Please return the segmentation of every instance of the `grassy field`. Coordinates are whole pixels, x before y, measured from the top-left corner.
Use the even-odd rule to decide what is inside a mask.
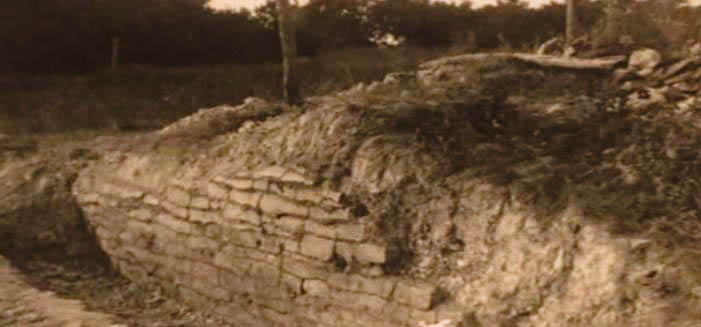
[[[274,100],[281,98],[281,67],[276,62],[256,65],[174,68],[164,69],[136,66],[121,67],[118,71],[107,71],[86,75],[10,75],[0,76],[0,133],[12,133],[59,132],[69,130],[103,128],[127,129],[156,128],[189,114],[200,108],[223,104],[237,105],[250,95]],[[401,49],[346,49],[329,52],[300,62],[302,91],[305,96],[324,94],[346,88],[356,83],[381,79],[388,72],[413,69],[418,63],[434,58],[456,53],[456,50]]]

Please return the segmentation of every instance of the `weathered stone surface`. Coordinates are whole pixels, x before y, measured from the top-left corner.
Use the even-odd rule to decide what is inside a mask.
[[[234,244],[252,248],[256,248],[260,246],[261,242],[258,233],[252,231],[240,230],[229,230],[224,237],[225,240]]]
[[[257,180],[253,180],[253,184],[252,185],[253,189],[260,191],[268,191],[269,188],[271,183],[270,182],[268,179],[255,179]]]
[[[95,204],[99,203],[100,197],[100,196],[101,195],[92,193],[90,194],[86,194],[82,196],[80,200],[81,202],[82,203],[86,205],[91,204]]]
[[[98,238],[98,239],[105,240],[113,239],[114,235],[110,230],[105,228],[101,226],[99,226],[95,229],[95,233]]]
[[[355,292],[359,292],[378,296],[386,299],[389,298],[395,286],[395,282],[390,278],[372,278],[356,275],[341,273],[333,273],[328,276],[329,284],[336,288]]]
[[[107,195],[111,195],[127,199],[139,199],[143,197],[145,193],[137,189],[115,185],[110,183],[106,183],[101,185],[103,186],[97,188]]]
[[[299,295],[302,290],[302,285],[303,279],[293,275],[283,272],[280,276],[280,281],[281,287],[285,288],[285,290],[291,294]]]
[[[688,72],[684,72],[675,76],[666,79],[664,82],[667,85],[671,85],[677,83],[683,82],[694,78],[694,72],[690,71]]]
[[[251,262],[247,260],[247,256],[244,249],[231,245],[227,245],[215,254],[214,263],[215,266],[223,268],[239,277],[243,276],[250,270]]]
[[[677,62],[673,64],[667,68],[663,77],[665,79],[673,76],[681,72],[691,64],[695,60],[691,59],[684,59],[682,60]]]
[[[331,211],[326,210],[318,207],[312,207],[309,214],[311,218],[322,222],[329,223],[340,221],[347,221],[351,219],[352,215],[350,209],[339,209]]]
[[[299,254],[300,252],[300,243],[299,239],[295,236],[295,238],[291,239],[283,239],[282,241],[282,245],[284,248],[284,252],[291,253]]]
[[[283,235],[293,237],[298,237],[303,235],[304,231],[305,221],[301,219],[293,217],[288,216],[284,216],[274,220],[273,223],[276,228],[277,232]]]
[[[396,301],[413,307],[418,309],[429,310],[435,302],[437,294],[437,287],[429,284],[400,282],[396,286],[393,297]]]
[[[288,169],[284,167],[278,166],[271,166],[258,171],[251,174],[253,178],[266,178],[281,179],[284,174],[288,173]]]
[[[637,50],[632,53],[629,58],[628,65],[629,69],[635,70],[640,76],[646,76],[650,75],[661,61],[662,57],[660,53],[653,49],[647,48]]]
[[[308,202],[315,204],[320,204],[325,198],[324,193],[315,189],[304,188],[293,186],[286,186],[282,188],[282,193],[285,197],[299,201],[303,201]]]
[[[280,179],[285,182],[292,183],[298,183],[309,186],[314,185],[315,182],[314,179],[309,178],[303,175],[293,171],[289,171],[283,175]]]
[[[332,291],[328,285],[324,282],[320,280],[311,279],[309,280],[304,280],[302,287],[305,292],[310,295],[323,298],[330,298]]]
[[[411,308],[407,306],[394,302],[390,302],[383,308],[382,313],[383,311],[383,316],[387,317],[392,320],[397,322],[406,321],[407,317],[411,317]]]
[[[154,222],[155,222],[177,232],[190,234],[192,231],[192,225],[186,221],[178,219],[172,215],[165,213],[161,213],[154,217]]]
[[[324,225],[311,220],[307,220],[304,226],[304,230],[308,233],[332,239],[336,238],[336,230],[334,226],[328,225]]]
[[[334,251],[334,242],[331,240],[310,235],[305,235],[301,242],[300,246],[302,254],[320,259],[325,261],[331,259],[333,255]]]
[[[305,218],[309,215],[309,209],[306,207],[289,200],[282,197],[270,194],[264,194],[260,202],[260,209],[266,213],[272,215],[281,215],[279,214],[291,215],[300,217]]]
[[[165,201],[160,205],[169,212],[181,218],[187,218],[188,216],[188,211],[187,209],[173,204],[168,201]]]
[[[235,189],[230,191],[229,195],[229,199],[234,202],[238,204],[245,205],[249,206],[253,208],[257,208],[260,198],[261,200],[262,193],[250,192],[240,191]]]
[[[335,245],[335,253],[345,260],[347,262],[353,262],[355,259],[355,253],[354,244],[349,243],[345,242],[337,241]]]
[[[290,257],[286,257],[283,261],[283,269],[287,272],[294,276],[301,278],[308,279],[318,279],[322,280],[326,278],[329,273],[326,269],[321,263],[307,260],[305,259],[299,259]]]
[[[146,194],[143,199],[143,202],[146,204],[154,206],[159,206],[161,201],[160,199],[150,194]]]
[[[170,187],[166,193],[166,197],[169,201],[178,206],[186,208],[190,205],[191,197],[189,193],[182,189],[177,187]]]
[[[233,220],[240,220],[255,225],[260,225],[261,219],[259,215],[254,211],[249,209],[245,209],[238,205],[234,204],[228,204],[224,209],[223,214],[222,212],[223,217]]]
[[[688,51],[690,56],[693,57],[701,57],[701,42],[697,42],[690,46]]]
[[[344,240],[357,241],[361,241],[365,240],[366,236],[365,231],[365,226],[362,224],[341,224],[336,226],[337,236],[338,239]]]
[[[188,237],[185,246],[189,249],[192,254],[193,259],[202,261],[203,262],[210,262],[213,260],[214,256],[218,251],[219,246],[219,242],[213,240],[209,238],[202,236],[193,235]]]
[[[151,220],[153,214],[150,210],[146,209],[137,209],[129,212],[129,216],[136,219],[147,222]]]
[[[245,276],[245,272],[232,271],[227,269],[218,269],[218,282],[220,286],[227,290],[236,295],[245,293],[247,286],[247,280],[244,276]]]
[[[277,313],[286,314],[294,311],[295,307],[293,303],[287,299],[276,299],[264,298],[261,302],[261,306],[267,309],[271,309],[273,311]],[[281,321],[281,324],[289,323],[290,318],[289,316],[285,316],[284,320]]]
[[[185,302],[198,307],[206,307],[211,300],[204,295],[197,291],[196,291],[189,287],[182,285],[178,285],[177,291],[180,299],[184,300]]]
[[[135,264],[133,264],[128,261],[124,260],[120,260],[118,266],[119,271],[128,278],[134,280],[139,281],[143,281],[147,280],[148,272],[139,266]]]
[[[267,307],[262,307],[260,310],[262,317],[272,325],[281,326],[289,323],[289,318],[287,315],[278,312]]]
[[[374,315],[381,314],[383,308],[387,305],[388,301],[377,296],[359,293],[336,291],[331,293],[332,297],[340,306],[361,312],[368,312]]]
[[[217,177],[213,180],[224,185],[226,185],[233,188],[241,190],[248,190],[252,188],[252,183],[254,182],[250,179],[244,178],[231,178]]]
[[[227,301],[231,299],[231,294],[224,288],[219,285],[219,270],[215,267],[205,264],[197,264],[192,266],[191,274],[193,278],[191,284],[193,289],[211,298],[218,300]]]
[[[387,246],[383,245],[367,244],[358,244],[353,247],[353,255],[359,262],[364,263],[384,263],[388,261],[392,258],[392,253]]]
[[[189,210],[188,220],[194,222],[202,224],[217,222],[219,221],[217,213],[213,212],[195,209]]]
[[[223,187],[213,182],[209,182],[207,185],[207,193],[210,198],[219,199],[227,199],[228,197],[228,191]]]
[[[277,237],[273,235],[268,235],[270,236],[260,238],[258,248],[265,257],[269,257],[273,258],[272,262],[273,261],[277,263],[279,258],[278,255],[284,250],[282,245],[285,238],[281,237]],[[260,260],[270,261],[269,259],[261,258]],[[252,251],[251,254],[255,253],[255,251]],[[272,256],[269,254],[273,254]]]
[[[261,262],[253,262],[249,271],[250,275],[255,277],[256,280],[262,283],[271,287],[277,287],[278,283],[280,279],[281,272],[278,267]]]
[[[210,202],[208,198],[199,196],[197,197],[192,198],[190,205],[190,207],[197,209],[207,210],[210,209]]]

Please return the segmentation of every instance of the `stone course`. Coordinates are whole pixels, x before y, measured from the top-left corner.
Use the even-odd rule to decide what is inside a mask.
[[[135,182],[110,180],[95,174],[85,175],[76,185],[74,191],[102,247],[111,257],[117,269],[126,276],[137,281],[156,281],[175,295],[195,305],[213,308],[225,318],[246,326],[405,326],[412,318],[410,312],[430,312],[435,301],[435,287],[399,277],[365,273],[375,266],[391,262],[393,254],[390,247],[369,236],[363,219],[354,217],[351,210],[340,203],[342,194],[313,185],[313,181],[296,172],[276,166],[255,173],[241,174],[234,178],[220,176],[212,177],[205,183],[181,180],[169,186],[144,191],[145,184],[133,189],[123,186]],[[452,312],[439,318],[433,313],[421,314],[437,321],[458,313]],[[344,261],[344,265],[356,267],[350,272],[338,266],[337,257]]]

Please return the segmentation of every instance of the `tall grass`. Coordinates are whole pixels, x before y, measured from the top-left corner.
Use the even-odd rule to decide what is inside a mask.
[[[281,98],[281,67],[277,62],[268,64],[173,68],[163,69],[139,66],[122,67],[115,71],[105,71],[87,75],[57,75],[47,76],[25,75],[10,75],[0,76],[0,133],[55,132],[88,128],[156,128],[189,114],[200,108],[224,104],[237,105],[249,95],[276,100]],[[301,60],[299,64],[302,91],[305,96],[319,95],[340,90],[360,82],[368,82],[380,79],[388,72],[413,69],[418,63],[446,54],[446,51],[402,48],[398,49],[342,49],[324,53],[314,58]]]

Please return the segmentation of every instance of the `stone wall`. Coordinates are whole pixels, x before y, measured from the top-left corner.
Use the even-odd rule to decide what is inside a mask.
[[[641,164],[637,183],[626,178],[627,164],[619,160],[626,151],[649,145],[649,138],[631,139],[605,150],[601,145],[610,142],[596,123],[612,121],[591,98],[570,102],[555,109],[548,103],[511,104],[481,95],[477,84],[518,80],[524,76],[516,66],[469,80],[475,65],[440,63],[413,74],[392,74],[380,82],[308,101],[304,108],[290,108],[250,98],[242,106],[209,108],[104,156],[82,172],[72,190],[100,244],[119,271],[133,280],[159,283],[172,294],[244,326],[385,326],[580,327],[657,326],[664,322],[671,326],[700,326],[701,317],[692,315],[701,303],[701,276],[693,236],[670,233],[679,226],[697,226],[690,220],[668,221],[673,215],[698,212],[666,197],[670,211],[646,210],[662,202],[645,202],[657,181]],[[668,213],[651,219],[650,212]],[[695,189],[688,187],[683,190],[696,196]]]
[[[101,247],[111,256],[114,266],[132,280],[159,282],[174,294],[201,307],[211,308],[243,326],[404,326],[411,321],[431,323],[460,316],[460,311],[436,310],[441,295],[437,286],[407,277],[385,275],[384,265],[392,262],[397,254],[392,247],[371,236],[363,217],[356,217],[352,209],[343,205],[343,194],[317,186],[299,173],[276,165],[259,171],[230,178],[216,177],[206,180],[173,180],[166,187],[131,183],[127,180],[103,178],[98,175],[83,176],[75,187],[76,194],[99,239]]]

